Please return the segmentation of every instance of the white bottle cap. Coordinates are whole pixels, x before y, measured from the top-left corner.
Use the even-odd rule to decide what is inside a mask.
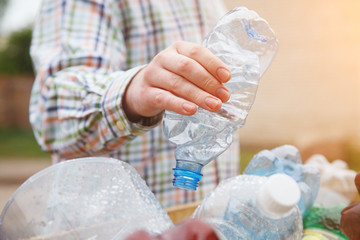
[[[275,174],[270,176],[264,184],[259,190],[256,200],[260,210],[267,216],[273,218],[280,218],[287,214],[296,206],[300,199],[301,194],[298,185],[294,179],[287,175],[283,174]]]

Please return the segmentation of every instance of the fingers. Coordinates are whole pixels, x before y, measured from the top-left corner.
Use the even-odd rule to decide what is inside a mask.
[[[147,117],[154,116],[164,110],[168,110],[176,112],[183,115],[192,115],[196,112],[197,106],[209,111],[214,112],[218,111],[221,107],[222,103],[228,101],[230,97],[229,90],[222,84],[230,79],[231,75],[225,64],[207,49],[199,45],[185,42],[178,42],[159,53],[147,66],[134,76],[124,93],[122,104],[124,110],[129,120],[134,121],[142,117]]]
[[[167,84],[167,89],[170,91],[174,89],[175,93],[178,87],[186,82],[193,83],[185,85],[189,91],[192,90],[196,93],[201,94],[199,98],[204,100],[206,97],[202,97],[206,92],[210,98],[210,94],[218,98],[223,102],[229,101],[230,95],[229,90],[211,74],[201,65],[196,61],[190,58],[175,52],[169,51],[168,54],[159,55],[157,59],[164,69],[168,70],[169,72],[173,73],[171,77],[167,82],[162,83],[160,85]],[[196,87],[198,88],[204,91],[197,91]],[[197,103],[199,102],[194,102],[201,107],[204,107]],[[184,94],[179,96],[184,97]],[[177,78],[173,76],[180,76]],[[191,86],[190,85],[194,87],[188,88]],[[188,94],[192,92],[187,92]]]
[[[178,53],[187,57],[195,60],[201,65],[214,77],[220,82],[226,82],[231,78],[231,73],[223,62],[212,53],[206,48],[199,45],[188,42],[179,41],[172,45]]]
[[[156,108],[169,110],[178,113],[182,115],[188,115],[186,116],[192,115],[195,113],[197,108],[195,104],[174,95],[170,92],[159,88],[153,88],[149,89],[149,96],[153,96],[148,99],[149,104],[155,106]]]
[[[227,101],[230,96],[227,90],[223,90],[222,89],[221,84],[219,87],[221,91],[219,89],[211,91],[216,97],[201,89],[197,87],[192,83],[181,76],[175,74],[171,72],[163,70],[158,70],[156,79],[167,79],[167,81],[157,81],[153,82],[153,86],[167,91],[171,93],[166,97],[173,98],[177,96],[181,98],[181,102],[186,105],[194,103],[202,108],[213,112],[218,111],[221,107],[221,101],[219,98]],[[170,99],[166,99],[166,103],[171,103]],[[164,94],[161,96],[156,96],[160,99],[163,98]],[[189,101],[188,103],[184,99]],[[168,106],[162,106],[165,107],[170,107]],[[223,91],[226,93],[221,93]]]

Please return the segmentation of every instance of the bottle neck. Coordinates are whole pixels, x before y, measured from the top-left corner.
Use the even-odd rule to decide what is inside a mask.
[[[176,168],[173,169],[174,173],[173,186],[187,190],[195,190],[198,186],[198,184],[202,177],[201,170],[203,166],[202,164],[194,162],[183,160],[176,160]]]

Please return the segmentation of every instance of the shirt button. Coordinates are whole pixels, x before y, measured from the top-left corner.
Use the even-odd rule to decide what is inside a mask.
[[[117,121],[116,124],[119,129],[123,131],[125,128],[124,123],[121,121]]]

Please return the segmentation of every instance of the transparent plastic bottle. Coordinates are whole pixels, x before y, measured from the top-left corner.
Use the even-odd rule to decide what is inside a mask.
[[[214,113],[198,108],[196,113],[191,116],[184,116],[166,110],[163,123],[165,136],[176,146],[175,158],[177,162],[174,171],[174,186],[190,190],[196,190],[198,183],[202,177],[201,172],[202,167],[218,156],[230,146],[233,132],[244,125],[246,118],[254,100],[259,80],[272,61],[278,47],[278,43],[273,31],[265,20],[261,18],[253,11],[240,7],[233,10],[222,17],[205,39],[202,45],[209,49],[227,65],[232,74],[231,78],[225,85],[229,90],[231,94],[230,100],[222,105],[220,110]]]
[[[269,177],[258,176],[254,175],[240,175],[236,177],[228,179],[220,183],[218,187],[201,203],[194,213],[192,217],[201,219],[210,223],[221,240],[237,240],[242,239],[246,240],[251,239],[255,240],[259,239],[284,239],[288,240],[295,239],[301,239],[302,231],[302,218],[296,203],[300,200],[300,191],[295,181],[290,177],[284,174],[276,174]]]
[[[29,178],[25,183],[20,186],[8,202],[0,216],[0,240],[13,239],[112,239],[125,239],[128,235],[140,229],[154,235],[159,234],[171,228],[173,224],[165,211],[137,172],[129,165],[122,161],[108,158],[83,158],[59,163],[43,170]]]
[[[269,150],[265,150],[261,151],[253,157],[244,171],[244,174],[266,176],[270,176],[276,173],[284,173],[291,177],[297,182],[301,192],[301,198],[298,205],[303,217],[305,216],[309,209],[313,206],[319,190],[320,180],[320,172],[315,166],[304,164],[302,164],[302,160],[298,150],[296,147],[289,145],[285,145]]]

